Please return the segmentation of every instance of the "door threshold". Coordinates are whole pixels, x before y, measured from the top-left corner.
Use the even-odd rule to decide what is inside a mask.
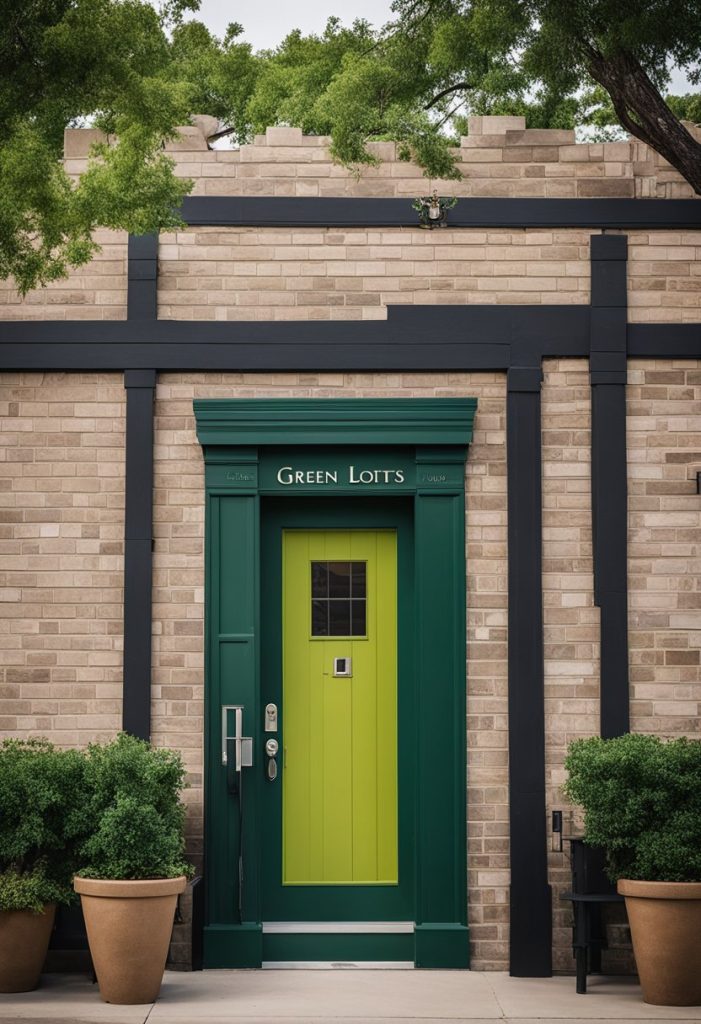
[[[414,921],[371,921],[367,922],[357,921],[338,921],[334,922],[324,921],[317,922],[311,921],[273,921],[262,923],[262,930],[264,934],[413,934],[415,927]]]
[[[413,961],[263,961],[261,965],[262,969],[277,970],[412,970],[416,967]]]

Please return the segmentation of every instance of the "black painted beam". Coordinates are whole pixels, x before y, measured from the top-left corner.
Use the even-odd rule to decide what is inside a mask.
[[[122,370],[126,368],[173,370],[291,371],[504,370],[514,361],[524,363],[552,354],[584,357],[589,351],[589,309],[585,306],[473,306],[457,307],[389,307],[387,321],[271,322],[199,322],[146,320],[86,322],[79,321],[7,322],[0,325],[0,366],[9,370]]]
[[[125,371],[124,382],[127,394],[126,432],[125,531],[124,575],[124,628],[123,707],[122,726],[125,731],[146,740],[150,739],[151,675],[152,589],[153,441],[154,431],[153,410],[156,375],[155,370],[136,370]]]
[[[695,200],[645,199],[618,199],[462,198],[448,214],[448,226],[458,228],[519,228],[552,227],[632,229],[637,228],[675,229],[701,227],[701,205]],[[210,196],[190,196],[185,198],[181,210],[184,221],[194,226],[294,227],[418,227],[418,214],[412,207],[412,198]],[[423,183],[417,181],[417,193],[421,191]]]
[[[590,370],[592,413],[591,455],[594,582],[594,599],[600,610],[600,732],[607,739],[628,732],[630,727],[627,603],[627,466],[626,447],[627,311],[627,240],[625,235],[598,235],[591,238],[591,315]]]
[[[137,236],[130,235],[128,242],[128,271],[127,316],[129,321],[142,320],[155,320],[157,316],[157,273],[158,237],[155,233]]]
[[[552,973],[552,898],[547,876],[547,828],[545,779],[544,660],[543,652],[541,435],[541,369],[539,364],[509,368],[507,381],[508,574],[508,673],[511,885],[510,890],[510,974],[516,977],[549,977]]]
[[[652,358],[683,359],[701,359],[701,323],[644,323],[628,323],[627,328],[627,354],[629,358],[639,358],[648,359]]]

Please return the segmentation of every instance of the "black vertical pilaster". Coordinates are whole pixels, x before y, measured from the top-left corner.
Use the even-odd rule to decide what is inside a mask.
[[[592,415],[592,499],[594,579],[595,602],[600,609],[600,732],[605,739],[629,732],[629,689],[627,599],[627,482],[625,393],[627,353],[627,238],[623,235],[598,235],[591,238],[591,303],[590,372]]]
[[[510,974],[517,977],[546,977],[552,974],[552,952],[551,891],[547,879],[547,834],[546,827],[544,685],[542,588],[541,369],[539,365],[509,368],[507,379],[508,529],[508,581],[509,593],[508,634],[510,825],[511,875],[510,902]]]
[[[126,485],[125,508],[123,704],[123,730],[144,739],[150,739],[151,661],[151,633],[153,474],[153,411],[156,374],[155,370],[131,370],[124,373],[124,382],[127,393],[126,434]]]
[[[131,320],[155,320],[157,316],[157,275],[158,235],[154,234],[130,235],[128,241],[128,285],[127,318]]]

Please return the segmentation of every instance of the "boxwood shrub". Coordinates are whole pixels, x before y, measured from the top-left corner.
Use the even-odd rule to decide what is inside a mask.
[[[56,749],[46,740],[32,739],[25,741],[10,739],[0,744],[0,910],[30,910],[39,913],[47,903],[68,903],[72,897],[72,878],[77,865],[78,850],[85,838],[86,819],[84,813],[85,757],[78,751]]]
[[[585,841],[606,851],[608,876],[614,881],[620,878],[654,881],[701,881],[701,741],[682,738],[666,741],[654,736],[629,734],[613,739],[592,738],[577,740],[570,745],[565,764],[569,776],[564,788],[565,794],[584,809]]]
[[[167,878],[192,873],[184,858],[184,827],[185,809],[180,799],[185,773],[181,758],[177,752],[152,747],[145,742],[122,733],[110,744],[89,746],[85,756],[86,801],[84,810],[91,829],[81,849],[79,874],[85,877],[107,879],[134,879]]]

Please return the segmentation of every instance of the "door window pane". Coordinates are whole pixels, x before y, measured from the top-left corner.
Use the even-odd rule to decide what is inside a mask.
[[[311,567],[312,608],[311,612],[312,636],[366,636],[366,584],[367,566],[365,561],[329,562],[312,561]]]

